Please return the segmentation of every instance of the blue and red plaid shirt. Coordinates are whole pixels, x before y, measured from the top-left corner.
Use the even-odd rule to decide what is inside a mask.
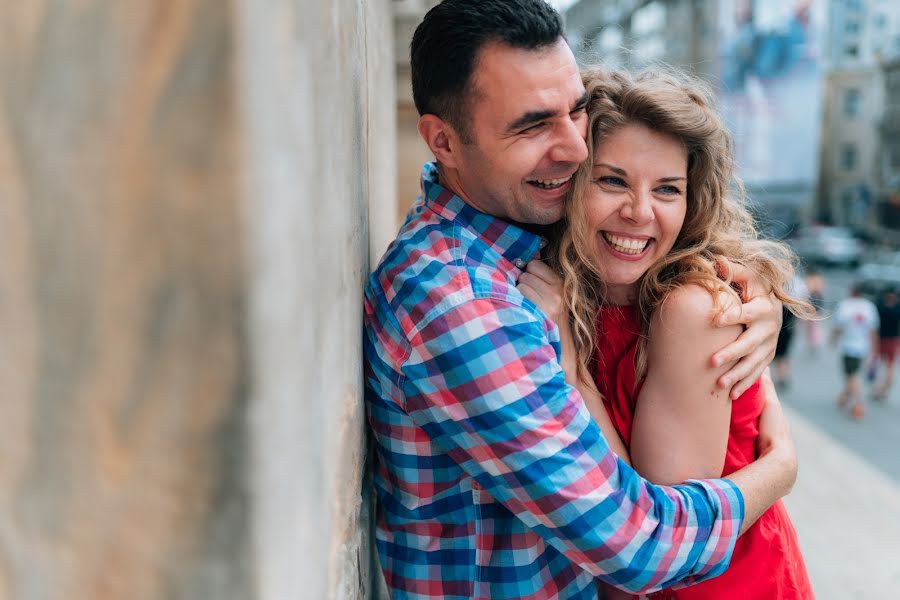
[[[539,254],[541,237],[477,210],[439,184],[436,166],[428,163],[423,170],[423,196],[414,204],[401,230],[370,278],[365,293],[366,405],[376,450],[374,480],[378,501],[376,543],[392,598],[596,598],[596,578],[631,591],[658,590],[680,581],[697,582],[725,571],[744,516],[743,498],[736,486],[725,480],[693,481],[675,487],[652,486],[612,453],[577,391],[568,385],[558,362],[561,350],[557,326],[514,287],[525,263]]]

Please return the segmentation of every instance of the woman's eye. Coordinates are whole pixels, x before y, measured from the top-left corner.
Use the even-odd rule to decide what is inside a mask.
[[[602,176],[598,178],[597,177],[596,182],[599,183],[614,186],[624,186],[625,184],[624,180],[618,177],[610,176]]]
[[[668,195],[679,195],[682,193],[679,187],[666,185],[657,188],[659,192]]]

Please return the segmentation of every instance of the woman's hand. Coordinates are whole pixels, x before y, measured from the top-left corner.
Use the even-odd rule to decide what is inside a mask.
[[[563,294],[563,279],[548,266],[539,260],[530,261],[525,270],[519,278],[517,285],[518,290],[527,298],[536,304],[550,319],[556,323],[559,330],[562,353],[560,362],[570,385],[576,385],[578,376],[578,361],[573,339],[568,309],[565,304]]]
[[[736,340],[714,354],[711,365],[715,367],[734,361],[738,362],[718,379],[717,384],[722,389],[730,388],[730,398],[736,399],[754,383],[773,359],[782,321],[782,305],[769,288],[763,286],[754,271],[742,265],[726,261],[720,264],[720,271],[731,275],[732,280],[741,288],[744,303],[726,310],[716,321],[717,326],[743,325],[747,328]]]

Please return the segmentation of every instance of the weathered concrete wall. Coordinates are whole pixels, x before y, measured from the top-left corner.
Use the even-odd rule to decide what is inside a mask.
[[[262,567],[259,579],[260,597],[267,600],[365,597],[369,592],[367,524],[359,518],[366,499],[359,493],[364,464],[364,421],[360,354],[362,285],[369,270],[369,247],[375,261],[395,231],[393,62],[390,1],[341,0],[322,2],[245,0],[241,5],[244,95],[249,133],[248,162],[251,166],[247,208],[253,223],[251,296],[255,390],[252,404],[254,452],[253,489],[260,491],[255,516],[256,545]],[[365,217],[370,206],[371,226]]]
[[[0,437],[0,597],[19,600],[68,599],[247,598],[250,591],[247,503],[244,483],[246,376],[241,226],[238,221],[239,166],[236,161],[232,18],[217,0],[153,2],[73,1],[6,3],[0,23],[0,372],[3,413]]]
[[[369,552],[361,485],[363,450],[360,358],[360,293],[371,252],[389,239],[395,213],[391,158],[394,154],[392,64],[380,42],[390,31],[390,3],[220,0],[59,0],[5,4],[0,27],[0,393],[0,600],[81,600],[362,598],[369,592]]]

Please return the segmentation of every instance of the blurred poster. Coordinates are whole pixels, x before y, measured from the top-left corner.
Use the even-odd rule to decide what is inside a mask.
[[[826,4],[825,0],[722,0],[719,4],[719,71],[722,111],[734,135],[739,172],[746,183],[755,186],[776,183],[815,185],[818,168],[820,118],[822,99],[823,50]]]

